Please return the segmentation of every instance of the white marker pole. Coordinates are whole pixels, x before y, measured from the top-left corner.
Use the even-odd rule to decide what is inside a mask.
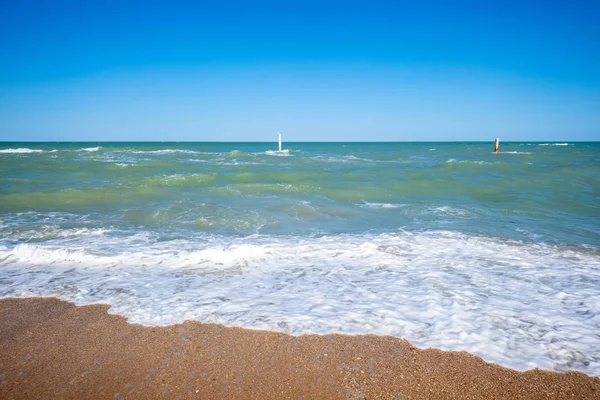
[[[278,132],[278,138],[279,150],[281,153],[282,149],[282,138],[281,133]]]

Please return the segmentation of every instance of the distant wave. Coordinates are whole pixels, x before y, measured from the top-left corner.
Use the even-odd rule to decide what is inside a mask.
[[[357,157],[353,155],[347,155],[343,156],[316,156],[315,158],[320,161],[331,162],[339,162],[343,163],[357,161],[369,162],[373,162],[373,160],[364,158]]]
[[[102,147],[89,147],[91,148],[86,148],[78,149],[81,151],[91,152],[95,152],[99,150]]]
[[[544,144],[539,144],[539,146],[567,146],[570,144],[568,143],[542,143]]]
[[[405,205],[400,204],[384,203],[382,203],[370,202],[366,202],[362,204],[359,206],[364,208],[381,209],[388,209],[397,208]]]
[[[162,150],[158,150],[136,151],[124,151],[136,154],[172,154],[176,153],[193,154],[202,154],[202,152],[192,151],[193,150],[179,149],[160,149]]]
[[[267,155],[274,156],[289,156],[290,154],[290,153],[289,149],[284,149],[286,150],[278,151],[269,150],[265,151],[266,156]]]
[[[449,158],[445,163],[442,164],[467,164],[488,165],[493,165],[502,164],[502,162],[500,161],[493,161],[473,160],[457,160],[453,158]]]
[[[466,210],[448,206],[430,206],[426,212],[431,212],[435,214],[442,215],[457,217],[469,217],[472,215]]]
[[[0,150],[0,153],[10,154],[27,153],[40,153],[44,151],[39,149],[19,148],[10,148],[8,149],[4,149]]]

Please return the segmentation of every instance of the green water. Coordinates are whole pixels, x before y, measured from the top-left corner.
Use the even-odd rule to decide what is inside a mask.
[[[63,213],[61,223],[68,227],[92,225],[122,230],[126,235],[141,230],[150,230],[172,237],[183,237],[199,232],[220,235],[242,235],[257,234],[302,235],[420,230],[441,228],[525,240],[553,243],[599,245],[600,143],[502,143],[501,152],[494,155],[491,143],[285,143],[288,153],[274,153],[275,143],[120,143],[0,143],[0,220],[34,222],[36,212],[42,220],[52,213]],[[2,240],[11,241],[11,229],[4,229]]]

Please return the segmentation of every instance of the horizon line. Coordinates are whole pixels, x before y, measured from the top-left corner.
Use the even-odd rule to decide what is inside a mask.
[[[222,141],[204,140],[200,141],[186,140],[113,140],[109,141],[105,140],[86,140],[82,141],[76,140],[45,140],[41,141],[25,140],[16,140],[14,141],[0,140],[0,144],[9,143],[277,143],[276,138],[275,140],[243,141]],[[495,138],[490,140],[415,140],[393,141],[287,141],[282,143],[491,143],[495,142]],[[501,141],[501,143],[536,143],[555,142],[578,143],[600,143],[600,140],[570,140],[557,139],[553,140],[509,140]]]

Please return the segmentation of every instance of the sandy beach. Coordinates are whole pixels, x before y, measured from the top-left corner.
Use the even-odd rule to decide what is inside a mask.
[[[78,306],[52,298],[0,299],[0,398],[5,399],[116,399],[191,398],[214,399],[549,399],[600,399],[600,379],[577,372],[560,373],[537,370],[519,372],[486,362],[465,352],[448,352],[431,349],[417,349],[406,341],[392,337],[333,335],[306,335],[298,337],[278,333],[224,327],[219,325],[191,322],[165,327],[148,327],[128,323],[124,317],[107,314],[108,305]]]
[[[351,2],[34,1],[0,1],[0,399],[152,399],[255,400],[560,399],[600,399],[600,1]]]

